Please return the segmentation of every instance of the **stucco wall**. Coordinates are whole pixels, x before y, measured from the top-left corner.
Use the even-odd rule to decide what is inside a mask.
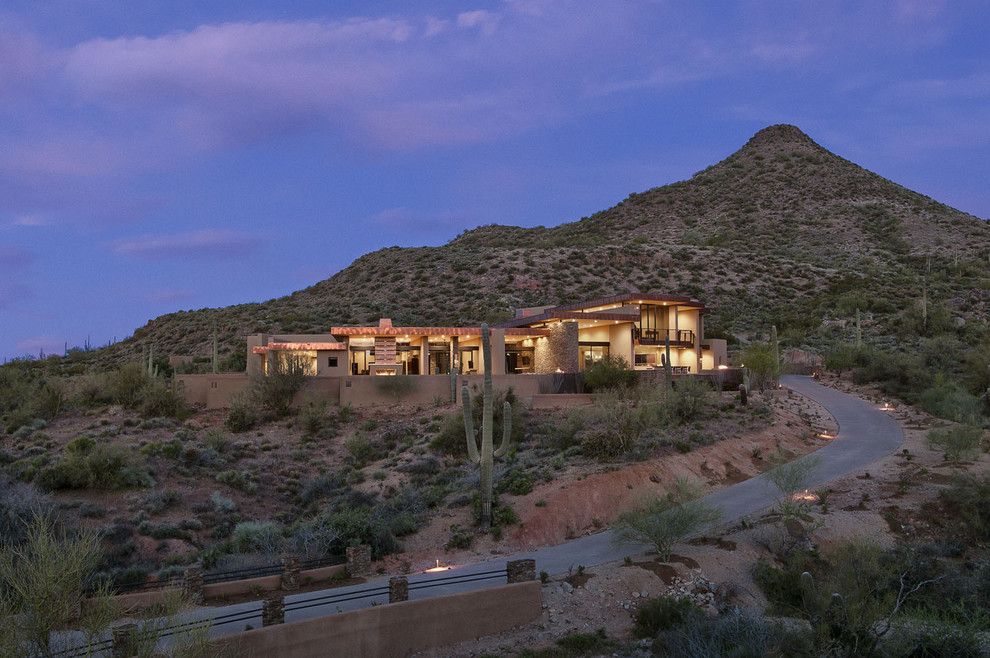
[[[350,658],[389,658],[405,656],[421,650],[446,646],[500,632],[532,622],[542,614],[541,584],[533,581],[446,596],[389,604],[302,621],[265,627],[214,641],[234,655],[264,658],[300,658],[330,656],[346,656]]]
[[[549,327],[549,335],[537,340],[534,351],[535,367],[535,373],[544,374],[554,373],[559,371],[569,373],[578,372],[579,366],[578,348],[579,344],[579,334],[577,322],[569,321],[554,324]]]

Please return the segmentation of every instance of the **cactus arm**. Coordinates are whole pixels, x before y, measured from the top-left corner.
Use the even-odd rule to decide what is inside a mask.
[[[671,359],[670,340],[669,329],[665,331],[665,362],[664,366],[665,382],[668,387],[672,386],[672,368]]]
[[[466,440],[468,452],[468,456],[471,462],[478,463],[480,459],[476,442],[471,405],[471,397],[467,385],[463,385],[461,394]]]
[[[500,446],[494,453],[494,457],[504,457],[508,451],[511,439],[512,425],[512,417],[511,404],[506,401],[503,406],[502,430],[502,438]]]

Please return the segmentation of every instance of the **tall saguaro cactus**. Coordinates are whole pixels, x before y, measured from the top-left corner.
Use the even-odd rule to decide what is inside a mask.
[[[480,466],[481,523],[484,528],[490,527],[493,493],[493,466],[494,458],[503,456],[508,452],[511,436],[511,404],[507,401],[503,405],[502,439],[499,449],[494,449],[493,444],[494,410],[494,395],[492,381],[490,331],[487,324],[483,324],[481,328],[482,349],[484,373],[483,394],[483,406],[480,451],[476,441],[471,396],[467,385],[462,386],[462,399],[465,430],[469,459]]]
[[[771,328],[771,342],[773,358],[773,370],[772,374],[774,378],[774,383],[778,384],[780,375],[781,365],[778,334],[776,325],[774,324]]]
[[[857,349],[862,348],[862,338],[861,319],[861,315],[860,310],[861,309],[857,308],[855,318],[855,345]]]
[[[218,326],[215,318],[212,325],[212,349],[211,362],[212,372],[215,374],[219,372],[218,343]]]
[[[672,385],[672,369],[671,358],[670,339],[669,328],[665,332],[665,359],[664,364],[665,384],[669,389]]]

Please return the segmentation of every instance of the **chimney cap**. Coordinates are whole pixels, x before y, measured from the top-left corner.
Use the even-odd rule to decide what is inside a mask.
[[[392,320],[389,318],[380,318],[379,323],[379,328],[392,328]]]

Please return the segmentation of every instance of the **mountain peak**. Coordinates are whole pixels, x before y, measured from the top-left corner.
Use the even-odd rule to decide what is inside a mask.
[[[790,124],[775,124],[764,128],[755,133],[740,150],[740,153],[761,153],[800,150],[826,151],[798,127]]]

